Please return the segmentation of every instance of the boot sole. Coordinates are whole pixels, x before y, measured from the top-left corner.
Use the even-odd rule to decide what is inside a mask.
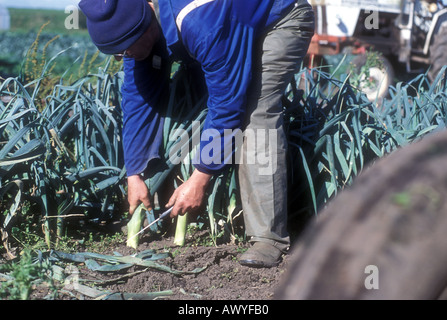
[[[275,267],[279,265],[279,261],[271,263],[266,262],[262,261],[247,259],[243,260],[240,260],[239,263],[244,266],[256,268],[270,268]]]

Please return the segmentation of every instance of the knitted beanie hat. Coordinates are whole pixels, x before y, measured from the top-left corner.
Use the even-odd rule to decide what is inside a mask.
[[[79,6],[87,18],[87,27],[92,40],[99,50],[106,54],[113,54],[120,53],[127,49],[146,32],[151,22],[151,10],[147,0],[81,0]]]

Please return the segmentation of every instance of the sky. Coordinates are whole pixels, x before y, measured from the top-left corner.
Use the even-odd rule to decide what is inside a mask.
[[[12,7],[17,8],[36,8],[55,9],[59,9],[63,10],[69,5],[77,5],[79,2],[79,0],[0,0],[0,6]]]

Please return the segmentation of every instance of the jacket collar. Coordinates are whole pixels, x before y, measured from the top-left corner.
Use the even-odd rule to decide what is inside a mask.
[[[183,45],[181,39],[176,23],[176,17],[178,13],[173,5],[171,0],[152,0],[154,7],[157,19],[158,20],[162,30],[162,32],[166,40],[166,44],[168,48],[169,55],[173,56],[175,60],[178,59],[186,61],[190,59],[190,57]],[[183,6],[188,4],[192,0],[183,0],[179,1],[178,5]],[[178,8],[179,12],[182,8]]]

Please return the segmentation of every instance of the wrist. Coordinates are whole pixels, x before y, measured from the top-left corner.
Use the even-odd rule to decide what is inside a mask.
[[[207,173],[202,172],[196,169],[195,169],[191,177],[192,178],[195,180],[196,184],[197,185],[202,187],[205,188],[207,187],[209,182],[211,179],[212,175]]]
[[[143,180],[143,178],[141,174],[133,174],[135,175],[131,175],[127,177],[128,181],[136,181]]]

